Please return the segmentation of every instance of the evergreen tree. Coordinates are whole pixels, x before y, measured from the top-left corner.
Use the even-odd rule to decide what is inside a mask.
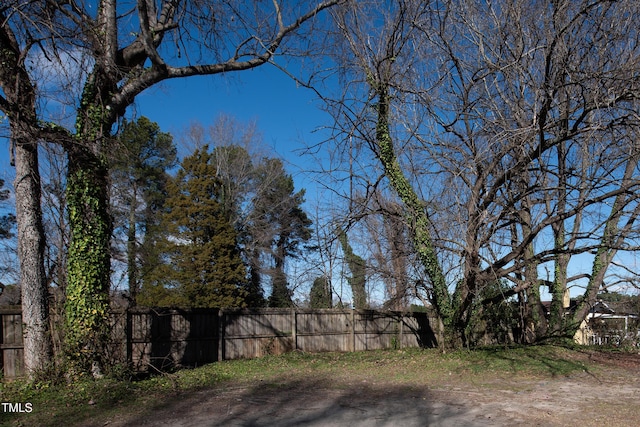
[[[282,161],[278,159],[266,159],[257,171],[258,191],[254,199],[254,204],[252,228],[254,234],[263,236],[263,249],[269,252],[273,260],[273,267],[271,275],[272,293],[269,299],[269,305],[273,307],[288,307],[293,305],[291,297],[292,293],[289,287],[285,272],[285,261],[287,257],[297,257],[302,249],[301,244],[311,239],[311,221],[301,207],[304,200],[304,190],[295,192],[293,177],[285,172]]]
[[[136,122],[129,122],[125,120],[119,138],[121,146],[112,159],[111,172],[114,187],[112,199],[117,224],[126,236],[127,274],[131,299],[135,302],[144,274],[148,267],[157,264],[157,254],[154,250],[154,242],[157,241],[160,230],[158,219],[166,196],[166,187],[169,177],[166,171],[176,165],[176,149],[171,135],[160,131],[159,126],[145,117],[140,117]]]
[[[181,167],[176,176],[169,184],[162,225],[169,237],[159,243],[165,262],[158,266],[145,284],[143,300],[150,305],[171,305],[189,307],[246,307],[247,289],[246,268],[241,258],[236,232],[221,200],[221,183],[207,145],[182,161]]]
[[[261,252],[256,248],[256,244],[260,239],[249,226],[248,222],[251,215],[251,195],[256,193],[259,183],[256,179],[254,162],[251,155],[246,148],[233,143],[228,145],[219,145],[212,152],[212,161],[216,168],[218,178],[221,184],[220,198],[225,214],[229,216],[237,232],[243,259],[249,267],[249,277],[246,302],[249,307],[263,307],[265,303],[264,293],[261,285],[259,260]],[[217,142],[227,144],[227,140]],[[230,128],[235,129],[232,122]]]
[[[292,297],[293,292],[289,289],[287,278],[282,268],[275,268],[271,273],[271,277],[272,291],[268,301],[270,307],[285,308],[294,307]]]
[[[312,286],[310,293],[310,308],[332,308],[332,297],[329,280],[324,275],[315,279]]]

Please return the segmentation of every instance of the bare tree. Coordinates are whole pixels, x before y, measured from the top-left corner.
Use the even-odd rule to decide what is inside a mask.
[[[549,285],[552,295],[551,333],[570,333],[577,325],[576,320],[565,322],[563,302],[569,280],[568,267],[571,256],[604,247],[606,253],[623,242],[606,237],[608,227],[623,241],[632,229],[619,223],[634,224],[638,176],[632,171],[637,163],[637,150],[626,135],[639,124],[633,112],[638,98],[638,43],[634,42],[631,18],[639,13],[634,3],[586,2],[557,2],[550,6],[526,9],[518,5],[447,4],[439,22],[436,45],[442,50],[446,72],[441,72],[445,91],[438,92],[451,116],[435,115],[444,131],[440,138],[446,151],[446,169],[465,189],[467,203],[461,213],[466,231],[464,257],[468,260],[479,254],[474,281],[476,287],[502,276],[514,281],[514,290],[527,292],[530,312],[541,336],[547,333],[537,287],[541,284]],[[543,280],[538,279],[538,267],[553,262],[553,277]],[[502,237],[512,224],[517,224],[519,231],[514,241],[509,242]],[[602,221],[593,216],[611,204],[615,207]],[[587,292],[583,301],[589,306],[597,294],[597,290]],[[611,257],[597,262],[605,271],[610,264]],[[581,308],[574,314],[581,320],[588,309]],[[547,237],[554,245],[544,244]],[[442,150],[433,152],[442,158]],[[616,18],[623,11],[624,20]]]
[[[350,138],[358,138],[370,149],[380,164],[393,189],[404,204],[407,221],[410,226],[414,247],[424,267],[432,288],[431,301],[448,329],[455,330],[454,311],[443,270],[435,250],[432,234],[431,221],[422,201],[401,165],[394,140],[395,133],[392,112],[394,104],[402,105],[405,83],[416,78],[418,70],[422,71],[416,51],[419,34],[416,30],[415,23],[427,19],[431,12],[428,5],[419,2],[397,1],[389,5],[352,3],[336,10],[335,19],[342,38],[340,60],[347,77],[343,81],[350,82],[341,100],[332,106],[334,115],[344,126],[340,129]],[[365,97],[365,102],[358,101],[358,97]]]
[[[625,247],[636,219],[637,194],[636,153],[631,136],[638,125],[639,63],[637,30],[632,23],[639,13],[636,2],[595,1],[539,3],[452,1],[425,3],[401,1],[349,4],[333,11],[340,37],[336,50],[344,82],[342,95],[326,103],[336,119],[339,141],[357,139],[373,156],[403,204],[414,247],[428,278],[430,300],[442,319],[453,343],[469,343],[466,334],[474,303],[485,287],[506,278],[514,285],[502,298],[518,294],[527,302],[530,319],[536,324],[531,340],[547,332],[538,286],[552,284],[554,319],[564,318],[562,303],[569,279],[566,274],[571,255],[596,251],[585,302],[593,299],[615,252]],[[570,334],[575,322],[553,321],[552,330]],[[555,262],[556,274],[544,281],[538,277],[539,269]],[[570,165],[570,159],[587,159],[589,163]],[[449,255],[455,260],[453,269],[447,268]],[[588,303],[575,313],[583,316]]]
[[[384,306],[389,309],[400,311],[408,307],[412,291],[410,283],[417,279],[411,276],[413,257],[408,227],[406,225],[402,205],[396,201],[386,199],[378,193],[373,201],[374,211],[363,219],[367,232],[367,237],[371,243],[372,259],[371,268],[379,279],[384,284],[385,298]]]

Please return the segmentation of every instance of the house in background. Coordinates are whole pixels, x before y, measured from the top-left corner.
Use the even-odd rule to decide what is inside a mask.
[[[640,341],[640,321],[637,310],[623,302],[605,302],[599,299],[589,312],[587,316],[582,322],[579,329],[574,336],[574,341],[579,344],[584,345],[619,345],[625,342],[637,345]]]

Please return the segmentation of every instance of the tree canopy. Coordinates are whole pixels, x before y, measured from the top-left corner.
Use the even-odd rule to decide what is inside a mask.
[[[145,117],[140,117],[137,121],[131,122],[124,120],[118,136],[119,148],[111,159],[111,169],[112,191],[111,203],[115,221],[116,236],[123,234],[126,241],[126,257],[127,279],[130,299],[135,303],[141,282],[141,277],[150,266],[157,263],[154,246],[160,232],[160,220],[167,194],[168,170],[175,166],[177,159],[177,149],[170,134],[160,131],[159,126]],[[122,233],[118,233],[118,229],[122,229]]]

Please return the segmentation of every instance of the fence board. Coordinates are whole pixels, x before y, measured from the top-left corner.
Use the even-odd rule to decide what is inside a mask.
[[[352,321],[352,311],[346,311],[321,310],[315,311],[305,310],[300,312],[297,316],[297,324],[298,328],[297,333],[298,349],[307,352],[338,351],[351,351],[353,346]]]
[[[252,358],[259,357],[269,354],[280,354],[295,349],[293,338],[294,313],[290,310],[276,309],[269,309],[251,310],[246,309],[242,310],[223,310],[221,314],[224,319],[224,335],[222,339],[222,359]]]
[[[11,378],[17,377],[24,374],[24,362],[21,307],[12,307],[10,308],[4,308],[0,309],[0,326],[2,329],[0,336],[0,365],[2,369],[4,377]]]
[[[369,350],[400,347],[435,346],[436,342],[429,317],[425,313],[405,314],[369,310],[307,309],[239,309],[235,310],[195,309],[189,310],[135,308],[112,313],[112,342],[110,355],[113,361],[128,363],[137,371],[162,370],[185,366],[194,366],[225,359],[252,358],[298,350],[308,352]],[[23,374],[23,354],[21,314],[19,309],[0,310],[2,325],[2,366],[5,377],[14,377]]]

